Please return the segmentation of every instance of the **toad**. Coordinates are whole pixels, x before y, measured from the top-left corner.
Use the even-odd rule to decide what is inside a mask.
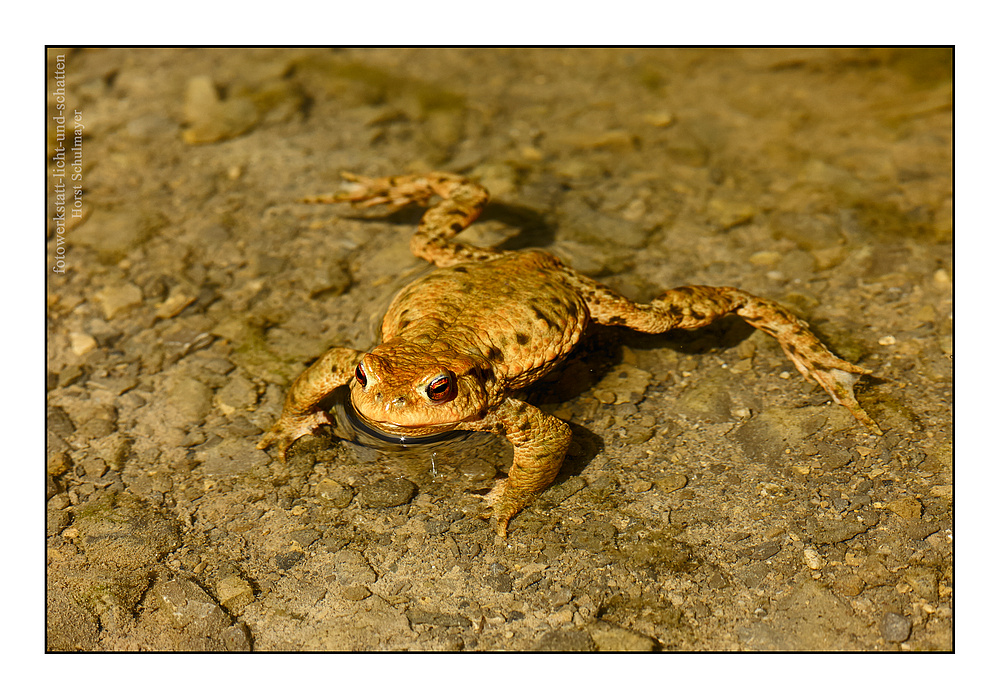
[[[471,246],[452,239],[479,217],[490,196],[484,187],[459,175],[436,172],[411,176],[369,178],[343,173],[351,185],[340,193],[305,200],[317,203],[349,202],[358,206],[387,205],[393,209],[414,203],[425,207],[439,197],[425,212],[410,242],[411,252],[439,268],[402,289],[392,302],[381,325],[382,343],[368,352],[345,348],[331,348],[303,372],[289,388],[281,416],[259,441],[260,450],[274,445],[282,461],[293,442],[331,420],[319,404],[336,389],[349,383],[350,401],[359,416],[382,431],[403,437],[420,437],[452,430],[481,431],[501,434],[513,445],[513,461],[508,474],[487,496],[499,536],[507,537],[508,522],[555,479],[572,438],[569,425],[518,397],[518,392],[548,373],[571,352],[589,323],[624,326],[647,334],[703,327],[731,313],[774,338],[801,374],[819,384],[829,396],[874,433],[882,433],[856,400],[852,387],[868,370],[836,357],[796,316],[779,304],[733,287],[684,286],[669,290],[648,304],[636,303],[572,269],[544,250],[507,251]]]

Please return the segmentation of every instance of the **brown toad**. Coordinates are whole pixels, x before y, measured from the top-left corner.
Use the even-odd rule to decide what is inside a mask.
[[[855,399],[853,387],[859,376],[870,372],[834,356],[802,322],[779,304],[731,287],[685,286],[670,290],[648,304],[635,303],[575,271],[544,251],[505,251],[474,247],[450,240],[480,216],[489,194],[481,185],[453,174],[435,172],[421,175],[372,179],[344,173],[354,185],[346,192],[307,200],[315,202],[349,202],[363,206],[385,204],[397,208],[413,202],[426,206],[435,194],[442,199],[426,211],[410,244],[413,253],[441,268],[406,286],[394,299],[381,325],[382,343],[368,352],[342,348],[330,349],[298,377],[288,392],[281,416],[259,442],[258,449],[277,444],[281,459],[295,440],[330,420],[319,404],[337,388],[349,383],[351,404],[359,415],[385,432],[412,438],[451,430],[484,431],[505,435],[515,452],[508,476],[489,494],[498,533],[506,537],[508,522],[556,478],[572,436],[569,425],[512,395],[550,371],[575,347],[588,323],[622,325],[648,334],[702,327],[731,312],[775,338],[801,373],[816,382],[873,432],[881,432]]]

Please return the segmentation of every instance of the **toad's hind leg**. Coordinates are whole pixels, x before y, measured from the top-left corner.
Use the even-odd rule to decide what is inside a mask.
[[[834,355],[808,328],[806,323],[775,302],[755,296],[734,287],[685,286],[667,291],[649,304],[638,304],[589,279],[573,274],[571,281],[585,299],[594,322],[607,325],[622,325],[645,333],[661,333],[673,329],[693,329],[703,327],[728,314],[736,314],[748,323],[775,338],[784,352],[803,376],[818,383],[836,403],[848,409],[858,421],[877,434],[882,434],[880,428],[858,403],[853,390],[860,375],[869,374],[869,370],[854,365]]]
[[[342,177],[352,183],[347,190],[331,195],[316,196],[303,199],[308,203],[329,203],[348,202],[361,207],[385,205],[395,210],[412,203],[426,207],[435,195],[442,199],[426,211],[410,243],[412,254],[442,267],[449,267],[463,262],[491,260],[502,255],[500,251],[457,243],[450,240],[477,219],[489,199],[489,193],[484,187],[468,179],[450,173],[432,172],[419,175],[373,178],[364,177],[344,172]]]

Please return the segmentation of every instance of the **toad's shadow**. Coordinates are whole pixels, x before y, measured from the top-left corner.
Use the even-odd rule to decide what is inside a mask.
[[[493,200],[489,202],[476,222],[496,221],[504,224],[511,229],[511,235],[493,247],[500,250],[516,250],[534,247],[547,247],[555,241],[555,228],[546,218],[534,209]],[[415,204],[409,204],[392,211],[375,207],[369,211],[361,208],[354,208],[340,217],[349,220],[374,221],[385,221],[393,224],[418,226],[426,208]]]

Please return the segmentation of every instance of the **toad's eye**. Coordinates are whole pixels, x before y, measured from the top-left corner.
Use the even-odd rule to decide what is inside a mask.
[[[364,370],[362,365],[358,364],[355,371],[355,376],[362,388],[365,388],[367,384],[367,377]]]
[[[455,397],[456,387],[456,383],[454,375],[449,372],[435,377],[428,382],[426,389],[426,395],[432,402],[439,403],[449,401]]]

